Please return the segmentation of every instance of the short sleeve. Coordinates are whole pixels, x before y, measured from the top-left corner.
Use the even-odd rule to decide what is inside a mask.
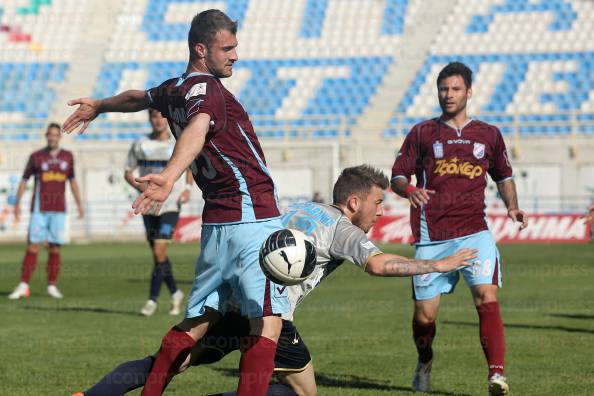
[[[418,126],[414,126],[407,135],[396,157],[392,170],[391,180],[401,177],[406,178],[410,183],[411,176],[416,172],[416,162],[418,154],[418,132],[417,134]]]
[[[365,233],[359,228],[355,226],[346,219],[341,219],[337,225],[334,239],[329,250],[330,255],[334,258],[344,260],[348,260],[364,269],[370,257],[382,253],[380,249],[375,246],[367,237]]]
[[[134,142],[130,148],[127,156],[125,168],[126,171],[131,171],[135,170],[138,166],[138,158],[136,154],[136,149],[138,142]]]
[[[75,178],[75,172],[74,165],[75,167],[74,160],[74,156],[71,154],[69,158],[69,164],[68,168],[67,177],[70,181],[71,180]]]
[[[149,104],[149,107],[158,111],[165,117],[167,113],[167,100],[170,96],[170,86],[171,80],[167,80],[160,85],[156,87],[151,88],[146,91],[146,98]]]
[[[200,113],[208,114],[214,124],[214,131],[223,129],[226,123],[226,106],[221,84],[212,77],[199,76],[188,79],[184,84],[188,87],[185,97],[185,106],[187,121],[189,121]]]
[[[28,180],[35,172],[35,162],[33,154],[31,154],[25,168],[22,178],[24,179],[22,180]]]
[[[496,133],[496,137],[492,161],[490,161],[488,172],[492,179],[497,183],[502,182],[512,177],[513,171],[508,158],[505,142],[500,132],[497,128],[494,128]]]

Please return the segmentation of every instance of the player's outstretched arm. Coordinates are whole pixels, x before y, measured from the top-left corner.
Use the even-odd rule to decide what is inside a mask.
[[[508,217],[517,222],[521,222],[520,230],[522,230],[528,226],[528,220],[527,216],[524,211],[519,209],[518,204],[516,188],[514,180],[510,178],[502,182],[497,184],[498,191],[502,198],[508,210]]]
[[[172,156],[166,168],[159,174],[151,174],[134,179],[138,183],[147,183],[146,188],[138,198],[134,201],[133,206],[135,214],[158,214],[163,203],[170,193],[176,180],[181,176],[182,172],[188,168],[203,148],[204,142],[210,126],[210,115],[203,113],[199,113],[196,117],[192,118],[190,122],[182,132],[181,136],[176,142]]]
[[[409,276],[434,272],[450,272],[462,266],[466,266],[471,265],[476,256],[477,250],[473,249],[461,249],[454,254],[445,258],[437,260],[429,260],[407,259],[400,256],[384,253],[373,256],[369,259],[367,266],[365,267],[365,271],[372,275],[379,276],[393,277],[398,276]]]
[[[62,127],[65,132],[70,133],[76,129],[82,124],[79,133],[83,133],[86,129],[91,121],[93,121],[99,114],[109,112],[135,112],[147,109],[149,106],[149,102],[146,91],[138,90],[129,90],[112,97],[101,99],[81,98],[68,101],[69,106],[79,105],[75,112],[67,118]]]
[[[404,198],[408,199],[412,206],[415,207],[422,206],[428,203],[431,195],[435,194],[435,191],[416,187],[410,184],[406,178],[402,177],[398,177],[391,182],[391,187],[394,192],[400,196]]]

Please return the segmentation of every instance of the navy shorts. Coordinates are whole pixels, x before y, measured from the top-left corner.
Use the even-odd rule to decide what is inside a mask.
[[[198,360],[193,362],[193,365],[210,364],[218,361],[228,354],[236,350],[239,350],[243,337],[249,335],[249,322],[247,318],[237,313],[230,312],[225,314],[217,324],[210,330],[205,335],[200,342],[206,351]],[[281,333],[277,345],[275,360],[275,372],[299,372],[303,371],[311,360],[311,357],[308,349],[297,330],[291,321],[283,320]]]
[[[145,227],[146,237],[149,242],[152,242],[158,240],[163,240],[167,241],[172,239],[175,228],[179,219],[179,212],[167,212],[160,215],[143,215],[143,220]]]

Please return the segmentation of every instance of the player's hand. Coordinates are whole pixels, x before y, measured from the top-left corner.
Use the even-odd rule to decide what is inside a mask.
[[[585,222],[593,222],[594,220],[594,205],[590,206],[588,213],[580,217],[580,218],[584,219]]]
[[[185,189],[180,195],[178,201],[179,204],[182,205],[188,202],[190,198],[190,190]]]
[[[147,183],[147,188],[137,197],[132,206],[135,214],[158,214],[164,202],[172,191],[173,182],[161,174],[148,174],[146,176],[135,178],[136,183]]]
[[[430,195],[434,195],[436,191],[420,188],[414,190],[410,193],[408,198],[412,206],[416,208],[417,207],[425,205],[430,201]]]
[[[82,124],[82,128],[77,133],[81,134],[85,131],[91,121],[95,119],[99,113],[98,110],[99,105],[98,101],[90,98],[81,98],[72,100],[67,103],[69,106],[80,105],[65,121],[62,126],[63,132],[70,133],[76,129]]]
[[[511,209],[509,210],[508,211],[508,217],[514,221],[515,222],[520,222],[521,224],[519,228],[520,231],[524,229],[528,226],[528,219],[526,214],[522,210],[516,209]]]
[[[85,215],[85,211],[83,206],[79,206],[78,209],[78,219],[83,219]]]
[[[478,251],[477,249],[464,248],[459,250],[452,255],[442,259],[437,260],[436,267],[438,272],[449,272],[457,269],[458,267],[471,265],[474,259],[476,259]]]

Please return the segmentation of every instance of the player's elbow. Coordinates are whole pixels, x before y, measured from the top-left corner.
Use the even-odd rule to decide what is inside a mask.
[[[376,276],[385,276],[383,261],[380,257],[381,257],[381,255],[377,255],[370,258],[365,268],[365,270],[369,275]]]

